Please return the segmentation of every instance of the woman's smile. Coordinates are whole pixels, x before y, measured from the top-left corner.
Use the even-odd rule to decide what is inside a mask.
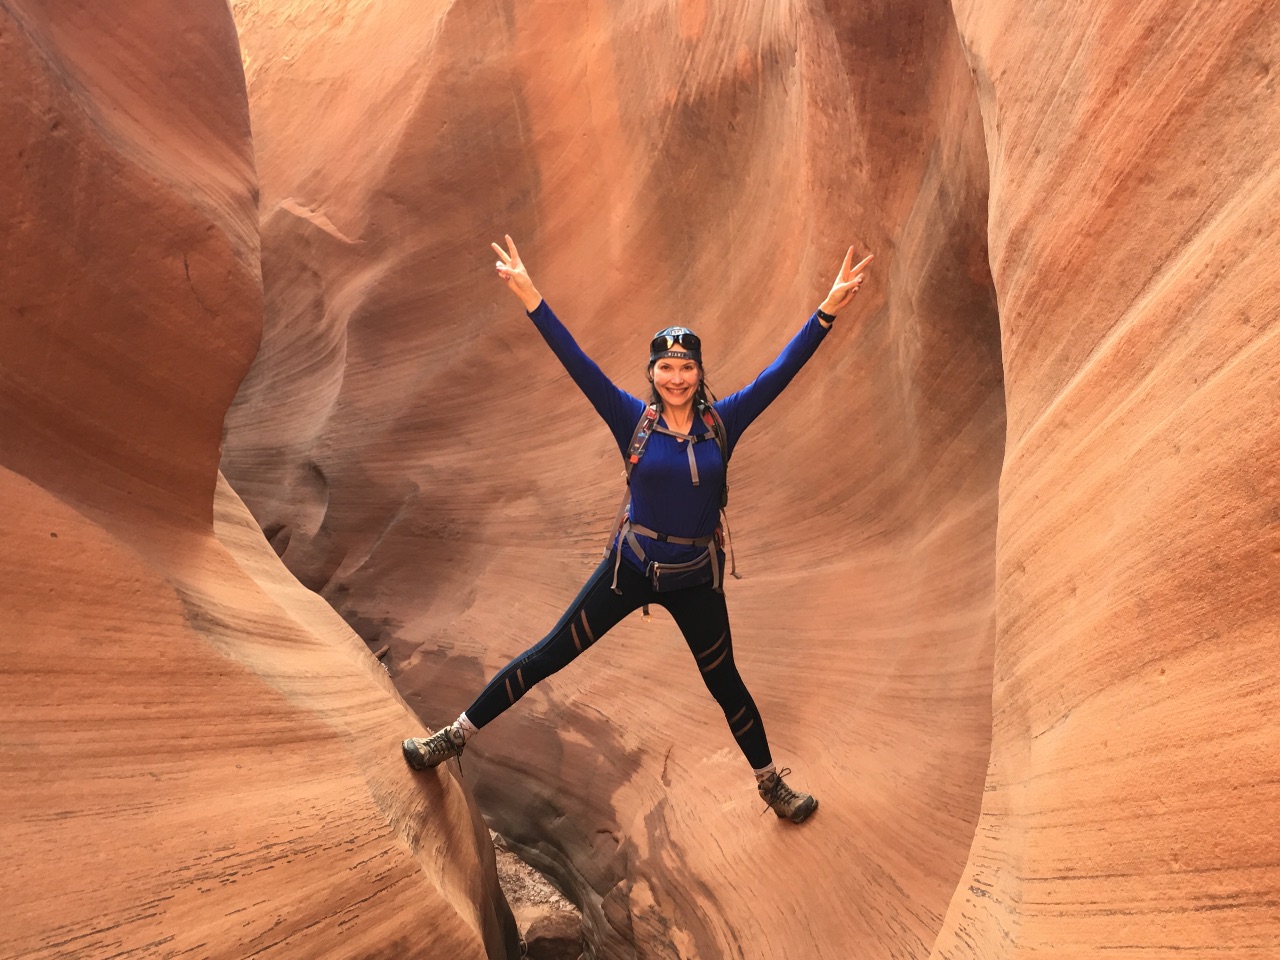
[[[691,403],[700,378],[700,367],[693,359],[682,359],[678,357],[665,357],[656,362],[653,371],[653,380],[655,387],[666,405],[675,408],[681,408]]]

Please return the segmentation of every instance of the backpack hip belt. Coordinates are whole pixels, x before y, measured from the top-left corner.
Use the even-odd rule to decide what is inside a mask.
[[[628,517],[620,527],[620,539],[624,539],[642,563],[648,563],[648,558],[636,537],[637,533],[650,539],[682,545],[698,546],[706,549],[711,563],[713,589],[721,593],[720,568],[715,552],[719,545],[719,528],[712,534],[704,537],[692,538],[679,537],[656,532],[642,525],[633,523]],[[614,561],[614,573],[612,588],[616,592],[620,592],[617,586],[617,579],[621,561],[621,543],[619,542]]]

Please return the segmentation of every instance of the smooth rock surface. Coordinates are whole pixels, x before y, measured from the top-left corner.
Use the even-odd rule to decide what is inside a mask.
[[[224,3],[105,2],[48,4],[7,0],[0,4],[0,108],[4,275],[0,288],[0,598],[0,844],[6,864],[0,875],[0,955],[7,957],[500,957],[514,946],[514,928],[496,892],[492,850],[473,804],[449,773],[411,775],[399,755],[398,738],[421,730],[374,659],[338,616],[287,572],[218,470],[223,417],[259,345],[262,303],[254,169],[247,104],[233,21]]]
[[[576,893],[598,956],[847,957],[850,945],[922,958],[931,947],[969,849],[987,763],[997,481],[1004,433],[998,327],[985,247],[987,165],[976,98],[950,10],[932,4],[904,17],[862,8],[571,3],[509,10],[475,4],[237,3],[262,181],[267,318],[263,348],[229,415],[224,469],[291,568],[377,647],[387,643],[396,684],[431,724],[452,720],[494,670],[548,630],[594,565],[620,490],[617,448],[493,273],[489,241],[514,234],[541,289],[597,361],[623,386],[639,391],[650,332],[676,321],[703,334],[712,384],[723,395],[752,379],[818,304],[849,242],[879,254],[871,282],[809,367],[750,432],[734,459],[732,517],[743,580],[729,585],[738,663],[763,712],[777,758],[823,805],[803,830],[762,816],[752,777],[669,618],[631,619],[482,733],[468,751],[468,779],[497,828]]]
[[[1280,632],[1280,282],[1280,113],[1277,108],[1280,20],[1272,3],[1152,5],[1091,1],[1085,13],[1046,3],[965,2],[955,4],[975,64],[992,171],[991,261],[1000,303],[1009,428],[1000,504],[999,603],[992,760],[973,850],[934,953],[937,958],[1280,956],[1280,754],[1274,749],[1280,700],[1274,644]]]
[[[592,568],[619,491],[619,460],[609,437],[493,274],[488,242],[514,234],[538,285],[587,350],[620,385],[639,392],[650,332],[677,321],[703,335],[712,385],[723,395],[750,380],[819,301],[848,242],[878,253],[869,284],[802,375],[750,432],[734,458],[732,515],[742,581],[729,584],[738,664],[762,709],[777,757],[823,805],[801,830],[760,816],[750,777],[669,618],[632,619],[486,729],[468,750],[469,779],[497,829],[577,895],[598,957],[1269,957],[1279,945],[1274,640],[1280,626],[1277,470],[1276,70],[1280,23],[1270,2],[1121,5],[969,0],[853,3],[571,2],[531,5],[237,0],[262,182],[266,320],[262,349],[229,414],[224,469],[291,569],[388,657],[398,686],[429,723],[451,721],[492,673],[548,630]]]

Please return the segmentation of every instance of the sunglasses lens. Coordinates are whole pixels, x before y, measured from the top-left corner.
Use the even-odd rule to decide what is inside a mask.
[[[693,353],[700,352],[700,339],[694,334],[688,330],[669,334],[663,334],[655,337],[651,344],[651,353],[656,354],[672,350],[675,346],[680,346]]]

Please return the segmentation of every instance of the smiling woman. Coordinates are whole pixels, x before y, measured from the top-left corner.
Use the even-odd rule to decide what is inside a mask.
[[[743,432],[785,388],[827,335],[838,311],[850,302],[861,285],[870,255],[855,266],[851,247],[828,296],[772,364],[748,386],[716,402],[706,389],[701,340],[685,327],[669,327],[653,335],[647,374],[653,389],[648,404],[618,388],[578,346],[534,286],[511,237],[505,249],[495,243],[497,273],[525,306],[530,319],[609,427],[626,464],[630,498],[619,515],[607,555],[551,632],[501,670],[456,721],[429,737],[404,740],[403,755],[414,769],[428,769],[462,753],[467,740],[541,681],[566,666],[629,613],[654,603],[666,608],[679,626],[707,687],[724,712],[730,731],[754,771],[760,796],[778,816],[799,824],[818,807],[816,798],[788,787],[773,762],[761,715],[735,664],[722,578],[725,556],[721,522],[727,462]]]
[[[701,362],[700,341],[691,331],[680,327],[671,327],[658,333],[651,344],[649,379],[654,388],[649,402],[662,404],[667,410],[666,420],[671,428],[687,432],[692,424],[692,400],[705,403],[705,374]],[[682,411],[687,415],[682,418],[678,413]]]

